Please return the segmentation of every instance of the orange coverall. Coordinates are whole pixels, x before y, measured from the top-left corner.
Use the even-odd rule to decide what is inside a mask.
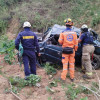
[[[62,54],[62,60],[63,66],[63,70],[61,74],[61,79],[64,80],[66,79],[66,77],[68,70],[68,64],[69,62],[69,66],[70,78],[73,79],[74,79],[74,72],[75,68],[74,70],[75,57],[74,59],[75,55],[75,51],[77,51],[78,47],[78,43],[77,36],[76,32],[73,32],[69,27],[68,31],[66,28],[66,31],[60,34],[59,41],[58,39],[59,43],[63,46],[61,47],[68,47],[75,48],[73,50],[73,54]]]

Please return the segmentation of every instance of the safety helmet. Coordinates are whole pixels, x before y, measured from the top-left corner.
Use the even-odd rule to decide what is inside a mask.
[[[66,24],[66,26],[73,26],[73,23],[71,19],[69,18],[67,19],[64,20],[64,21]]]
[[[89,27],[85,24],[83,24],[81,28],[84,29],[84,28],[88,28]]]
[[[26,21],[25,23],[24,21],[23,28],[26,27],[31,27],[31,26],[30,22]]]
[[[81,31],[86,32],[88,31],[88,26],[85,24],[84,23],[81,27]]]

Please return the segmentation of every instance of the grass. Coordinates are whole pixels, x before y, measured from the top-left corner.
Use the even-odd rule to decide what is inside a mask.
[[[88,98],[86,97],[82,98],[79,100],[88,100]]]
[[[54,66],[52,66],[48,63],[46,63],[44,68],[48,76],[49,75],[53,75],[57,73],[56,68],[55,70]]]
[[[2,8],[0,8],[1,9],[0,22],[0,28],[1,26],[0,34],[3,33],[3,34],[7,31],[5,31],[8,26],[9,19],[13,18],[14,17],[18,17],[19,19],[20,26],[22,26],[23,22],[26,21],[26,20],[31,22],[32,24],[32,28],[36,31],[42,32],[46,31],[47,28],[53,26],[51,25],[57,24],[64,25],[64,19],[68,18],[69,16],[74,21],[74,25],[79,26],[83,24],[84,23],[88,24],[90,27],[94,27],[98,25],[100,22],[100,14],[99,10],[100,6],[99,7],[100,3],[99,0],[80,0],[29,0],[27,3],[27,0],[10,0],[9,2],[4,0],[5,1],[0,0],[0,5],[1,3]],[[6,13],[6,17],[5,15]],[[5,19],[7,20],[4,20]]]
[[[88,94],[92,94],[92,92],[86,88],[75,84],[73,82],[72,84],[68,84],[67,86],[67,90],[65,90],[65,93],[67,97],[67,100],[75,100],[79,97],[77,96],[82,93],[83,95],[83,93],[87,95]],[[96,92],[97,92],[99,88],[97,83],[96,82],[92,82],[92,85],[90,85],[90,89]],[[88,97],[83,97],[85,98],[80,98],[80,100],[88,100]]]
[[[25,80],[19,77],[10,77],[8,78],[12,86],[13,86],[12,91],[17,94],[20,90],[26,86],[36,86],[37,83],[41,81],[41,78],[37,75],[30,75],[28,78],[28,80]]]
[[[8,28],[8,23],[9,21],[12,17],[10,10],[11,8],[16,7],[14,6],[18,4],[18,2],[24,1],[22,0],[0,0],[0,14],[1,12],[0,17],[0,35],[7,33],[6,32],[7,26]]]
[[[79,94],[83,93],[86,94],[91,94],[91,92],[87,89],[80,86],[75,85],[77,84],[71,83],[73,84],[68,84],[67,87],[67,90],[64,85],[64,88],[65,94],[67,98],[67,100],[76,100]],[[88,100],[88,98],[86,96],[85,98],[81,98],[80,100]]]
[[[15,55],[15,51],[14,53],[15,45],[13,40],[8,40],[8,37],[3,35],[0,39],[0,54],[5,54],[4,60],[6,60],[4,61],[10,64],[12,64],[15,58],[14,59]]]
[[[48,97],[48,100],[52,100],[52,97]]]

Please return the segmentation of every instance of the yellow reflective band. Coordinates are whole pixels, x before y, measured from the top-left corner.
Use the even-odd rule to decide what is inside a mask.
[[[34,36],[23,36],[23,39],[34,39]]]
[[[87,75],[91,76],[92,74],[92,72],[86,72]]]
[[[82,70],[86,69],[84,68],[86,67],[82,66]]]
[[[66,70],[68,69],[64,69],[62,70]]]

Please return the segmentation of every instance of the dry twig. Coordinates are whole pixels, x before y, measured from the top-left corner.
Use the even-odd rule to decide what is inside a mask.
[[[81,84],[77,84],[83,87],[84,87],[93,93],[97,100],[99,100],[100,96],[97,92],[94,91],[87,87]],[[97,97],[97,96],[99,96]],[[99,97],[99,98],[98,98]]]
[[[9,83],[11,88],[11,93],[19,100],[23,100],[15,94],[12,90],[12,86],[10,81]]]

